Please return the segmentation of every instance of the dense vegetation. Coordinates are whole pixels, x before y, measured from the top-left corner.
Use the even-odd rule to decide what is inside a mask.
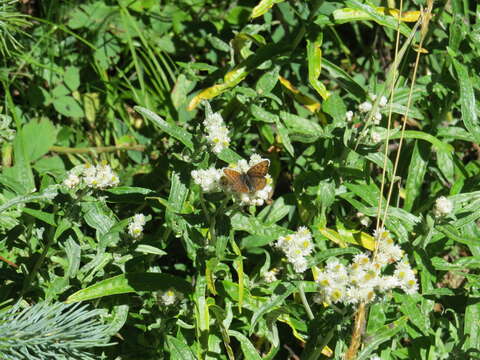
[[[480,237],[480,102],[480,5],[468,0],[342,0],[218,0],[105,0],[71,1],[0,0],[0,130],[1,146],[0,209],[0,358],[5,359],[426,359],[480,359],[480,305],[479,299]]]

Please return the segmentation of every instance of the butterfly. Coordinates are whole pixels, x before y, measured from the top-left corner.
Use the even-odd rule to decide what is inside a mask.
[[[264,160],[252,166],[246,173],[242,173],[232,169],[228,168],[223,169],[224,177],[224,182],[230,186],[235,192],[244,193],[253,193],[257,191],[262,190],[266,185],[267,181],[265,177],[268,172],[270,161],[268,160]]]

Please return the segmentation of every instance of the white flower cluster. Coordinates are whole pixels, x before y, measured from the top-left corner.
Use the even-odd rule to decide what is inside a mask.
[[[453,210],[453,202],[444,196],[442,196],[437,199],[436,199],[434,211],[434,215],[437,217],[441,217],[449,215]]]
[[[144,225],[146,224],[146,220],[145,215],[144,215],[140,213],[139,214],[135,214],[132,218],[128,226],[128,231],[129,235],[136,239],[140,238],[142,236],[143,232]]]
[[[206,137],[208,141],[212,147],[212,151],[217,154],[221,152],[223,149],[228,147],[230,143],[230,138],[228,134],[229,133],[228,129],[225,125],[224,121],[222,117],[219,113],[213,113],[210,106],[208,102],[206,102],[206,117],[203,123],[205,127]]]
[[[91,188],[98,189],[103,189],[116,186],[119,184],[119,178],[115,172],[111,168],[108,164],[102,163],[96,166],[87,163],[87,164],[76,167],[69,172],[66,179],[62,183],[70,189],[73,189],[82,183]]]
[[[294,234],[280,237],[275,244],[275,246],[284,252],[289,262],[293,264],[294,270],[298,273],[303,273],[307,268],[307,261],[306,257],[312,253],[313,249],[312,237],[310,231],[304,226],[298,228]]]
[[[374,236],[378,244],[378,253],[373,260],[369,255],[364,253],[355,256],[351,264],[344,265],[336,258],[330,258],[327,262],[325,269],[318,274],[317,281],[320,287],[320,293],[315,301],[330,303],[356,304],[360,302],[368,303],[374,301],[378,296],[395,288],[399,288],[409,295],[418,292],[418,285],[414,272],[409,263],[403,258],[403,252],[399,246],[395,244],[388,231],[381,229]],[[387,265],[396,263],[393,275],[385,275],[381,273]]]
[[[268,174],[265,176],[266,180],[266,186],[262,189],[252,192],[245,193],[233,192],[234,196],[238,199],[241,205],[247,205],[262,206],[270,197],[273,191],[272,184],[272,177]],[[257,154],[252,154],[248,162],[243,159],[236,164],[230,167],[231,168],[241,173],[247,173],[250,168],[255,165],[267,159],[263,158]]]
[[[203,192],[212,192],[221,191],[221,186],[220,181],[223,175],[223,169],[215,169],[214,167],[204,170],[193,170],[191,173],[193,179],[195,183],[201,186]]]
[[[161,304],[165,306],[169,306],[173,305],[176,301],[181,299],[183,297],[174,289],[171,288],[167,290],[162,292],[158,292],[158,299]]]
[[[362,103],[358,106],[358,111],[361,113],[367,113],[371,111],[373,107],[372,101],[373,103],[376,99],[378,97],[374,94],[369,94],[370,101],[366,101]],[[382,117],[381,113],[378,110],[373,116],[373,121],[375,125],[377,125],[381,122]],[[382,96],[379,101],[379,107],[381,108],[385,107],[388,102],[388,99],[384,96]],[[351,122],[354,116],[354,112],[352,111],[347,111],[346,114],[346,118],[347,122]]]

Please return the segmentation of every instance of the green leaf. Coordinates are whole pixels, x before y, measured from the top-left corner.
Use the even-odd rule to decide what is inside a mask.
[[[31,121],[24,126],[19,134],[22,138],[26,155],[32,162],[37,160],[48,152],[51,146],[55,144],[57,133],[55,126],[47,119],[44,118],[38,122],[36,121]]]
[[[293,146],[289,137],[289,133],[286,127],[278,120],[276,122],[277,130],[279,134],[282,143],[285,149],[290,155],[290,156],[294,157],[295,156],[294,151],[295,153]]]
[[[142,291],[149,291],[166,290],[173,288],[185,294],[190,293],[192,289],[190,283],[179,277],[164,273],[131,273],[127,274],[122,274],[99,282],[84,289],[78,291],[67,298],[66,303],[70,303],[95,299],[107,296]]]
[[[196,358],[192,351],[184,341],[181,341],[167,334],[166,338],[171,357],[171,359],[186,360],[195,360]]]
[[[323,135],[323,130],[319,124],[315,122],[287,112],[281,110],[280,116],[288,130],[289,135],[292,141],[297,141],[305,143],[311,143],[316,141],[319,137]]]
[[[229,164],[234,164],[238,162],[238,161],[242,159],[242,157],[234,151],[229,148],[224,148],[217,156],[219,159]]]
[[[268,72],[267,72],[260,77],[256,84],[256,89],[257,93],[261,95],[270,93],[276,85],[278,81],[278,78],[280,69],[279,67],[275,67],[274,69]]]
[[[341,68],[333,63],[324,58],[323,57],[322,62],[323,68],[327,71],[331,78],[339,84],[343,88],[354,96],[358,100],[363,101],[366,97],[366,92],[363,87],[359,84],[346,72]]]
[[[192,134],[191,134],[182,128],[176,125],[169,123],[164,120],[159,116],[153,112],[147,109],[140,106],[135,106],[134,108],[137,112],[141,114],[151,121],[159,128],[174,138],[178,140],[183,144],[189,149],[193,151],[194,149],[192,138]]]
[[[467,302],[465,313],[464,324],[464,333],[467,337],[463,347],[465,350],[470,351],[473,349],[480,350],[480,339],[478,335],[480,330],[480,302],[478,298],[474,298],[470,297]]]
[[[81,105],[77,100],[70,96],[64,96],[53,99],[53,104],[56,111],[63,115],[67,117],[78,118],[83,117],[84,113],[83,109]]]
[[[256,325],[260,318],[268,312],[275,309],[283,303],[285,299],[289,296],[296,290],[296,285],[289,283],[281,284],[276,287],[274,293],[271,298],[268,302],[264,304],[255,311],[251,318],[250,333],[254,332],[255,325]]]
[[[64,82],[65,84],[71,92],[77,90],[80,84],[80,73],[78,68],[70,66],[66,68],[64,75]]]
[[[118,187],[107,189],[105,191],[112,194],[118,195],[137,194],[146,195],[151,193],[154,192],[150,189],[139,187],[134,187],[124,186],[122,187]]]
[[[54,214],[45,212],[44,211],[28,208],[23,208],[22,211],[23,212],[43,221],[44,222],[50,225],[55,226],[56,226]]]
[[[404,329],[409,318],[405,316],[393,322],[382,327],[373,334],[367,334],[369,341],[365,343],[364,347],[357,356],[357,360],[367,360],[369,357],[381,344],[390,340],[398,333]]]
[[[228,330],[228,334],[231,336],[235,337],[240,343],[241,348],[245,359],[254,360],[260,360],[262,359],[255,348],[252,344],[248,338],[241,333],[237,331],[233,330]]]
[[[408,170],[408,174],[405,187],[405,202],[403,208],[407,211],[411,211],[413,207],[414,201],[419,197],[423,183],[424,177],[427,171],[428,159],[429,152],[427,152],[425,146],[423,146],[416,141],[415,144]]]
[[[451,59],[458,76],[460,91],[460,102],[463,122],[466,128],[476,141],[476,143],[480,143],[480,124],[477,116],[478,112],[474,91],[472,81],[466,66],[460,63],[454,58]]]

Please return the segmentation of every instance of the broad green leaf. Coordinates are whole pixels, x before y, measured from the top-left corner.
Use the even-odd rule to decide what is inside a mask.
[[[80,102],[71,96],[62,96],[60,97],[54,98],[53,103],[55,110],[59,113],[67,117],[80,118],[84,116],[84,112]]]
[[[164,273],[130,273],[116,276],[101,281],[84,289],[78,291],[67,298],[66,303],[70,303],[95,299],[106,296],[129,293],[140,291],[148,291],[167,290],[170,288],[174,288],[183,293],[187,294],[191,292],[191,284],[182,278]]]
[[[38,122],[36,121],[31,121],[24,126],[19,134],[23,139],[25,151],[30,161],[36,161],[48,152],[51,146],[55,144],[57,134],[57,130],[53,124],[47,119],[44,118]]]
[[[194,149],[192,138],[192,134],[182,128],[178,126],[165,121],[159,116],[153,112],[143,107],[139,106],[135,106],[134,108],[137,112],[141,114],[151,121],[161,130],[165,132],[183,144],[189,149],[193,151]]]
[[[79,68],[71,66],[70,66],[66,68],[64,75],[64,82],[68,89],[72,92],[78,89],[78,88],[80,84],[80,75]]]

